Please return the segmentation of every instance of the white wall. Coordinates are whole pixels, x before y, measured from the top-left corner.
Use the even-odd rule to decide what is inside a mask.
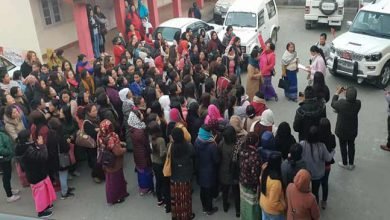
[[[75,25],[73,21],[73,14],[72,5],[68,4],[61,0],[59,1],[61,13],[61,17],[62,21],[60,23],[49,26],[46,26],[43,15],[41,3],[41,0],[30,0],[31,4],[31,9],[33,13],[36,26],[36,29],[39,41],[40,48],[43,55],[48,48],[55,49],[62,47],[75,41],[77,41],[77,36],[76,29]]]
[[[30,4],[30,0],[1,0],[0,27],[1,32],[0,37],[0,46],[1,46],[23,50],[34,50],[40,58],[41,56],[41,52],[38,40],[32,13]]]

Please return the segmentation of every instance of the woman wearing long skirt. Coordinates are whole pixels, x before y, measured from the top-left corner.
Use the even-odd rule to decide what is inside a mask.
[[[259,48],[256,48],[252,50],[252,51],[248,61],[247,72],[247,81],[246,88],[247,94],[249,98],[249,101],[253,101],[253,99],[255,95],[260,89],[262,81],[262,74],[260,73],[259,66],[259,59],[260,57]]]
[[[153,192],[154,188],[153,179],[152,165],[151,158],[151,151],[148,138],[146,131],[146,124],[142,121],[144,116],[138,111],[133,111],[129,113],[128,123],[131,137],[133,145],[133,151],[135,166],[135,170],[137,173],[138,180],[139,190],[140,195],[142,196],[148,193]]]
[[[258,182],[260,174],[261,168],[260,156],[257,152],[257,146],[259,139],[258,134],[251,132],[247,135],[246,143],[242,147],[239,154],[240,170],[240,209],[241,219],[261,219],[261,212],[258,200],[257,190],[258,186]]]
[[[51,181],[49,177],[49,172],[47,166],[48,154],[47,147],[43,144],[44,142],[42,135],[37,137],[37,144],[33,140],[30,131],[26,130],[22,130],[18,135],[18,143],[15,150],[16,155],[21,157],[21,165],[25,172],[28,181],[31,185],[32,194],[35,204],[35,208],[39,218],[46,218],[51,216],[53,212],[53,203],[56,199],[56,195]]]
[[[126,188],[127,183],[124,177],[123,168],[123,157],[126,151],[126,148],[122,148],[119,137],[114,131],[114,126],[109,120],[105,119],[100,124],[100,130],[98,135],[98,139],[99,153],[101,153],[105,150],[111,151],[115,158],[111,166],[102,166],[105,172],[106,180],[106,195],[107,203],[114,204],[123,202],[125,198],[129,195]]]
[[[185,141],[184,136],[182,129],[177,127],[172,130],[171,136],[173,140],[173,144],[171,150],[171,184],[170,188],[171,192],[171,205],[172,219],[177,220],[188,220],[192,219],[196,216],[192,211],[192,188],[191,181],[193,173],[193,159],[195,155],[194,149],[192,145]]]
[[[298,88],[297,83],[298,61],[297,54],[295,50],[295,44],[291,42],[289,42],[286,47],[286,50],[283,55],[282,60],[282,75],[288,82],[288,88],[285,89],[285,95],[289,100],[297,102],[297,96]]]
[[[270,100],[271,98],[275,98],[275,101],[278,101],[278,97],[272,84],[272,78],[275,73],[274,71],[275,63],[275,44],[271,43],[269,43],[265,44],[261,35],[258,36],[258,37],[261,47],[263,51],[260,56],[260,70],[263,77],[264,82],[261,88],[266,100]]]

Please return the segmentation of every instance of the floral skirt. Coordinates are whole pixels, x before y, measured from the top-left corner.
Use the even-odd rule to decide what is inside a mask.
[[[192,188],[191,186],[191,182],[179,182],[171,181],[171,205],[172,219],[181,220],[189,220],[191,219],[192,211],[192,196],[191,192]]]

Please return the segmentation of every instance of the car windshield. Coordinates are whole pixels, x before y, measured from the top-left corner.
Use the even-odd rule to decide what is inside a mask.
[[[168,27],[158,27],[155,32],[156,33],[161,32],[164,39],[168,41],[172,41],[174,40],[174,36],[177,31],[181,31],[182,30],[178,28]]]
[[[9,71],[15,68],[16,66],[7,60],[2,57],[0,57],[0,67],[6,67],[7,69],[7,71]]]
[[[244,12],[231,12],[227,14],[225,22],[225,26],[227,26],[231,25],[235,27],[253,27],[255,28],[257,24],[256,23],[257,19],[256,18],[256,14],[252,13]]]
[[[390,15],[376,12],[362,11],[360,11],[356,17],[350,29],[350,32],[363,34],[378,37],[390,39]]]

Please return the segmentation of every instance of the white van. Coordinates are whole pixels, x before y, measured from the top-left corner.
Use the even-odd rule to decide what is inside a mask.
[[[305,24],[306,29],[311,29],[314,24],[320,23],[327,24],[336,28],[336,30],[341,30],[342,23],[344,16],[344,0],[306,0],[305,7],[305,12],[304,16]]]
[[[228,11],[223,26],[223,30],[218,33],[218,38],[222,41],[227,28],[230,24],[233,28],[233,33],[241,39],[241,50],[246,61],[254,47],[259,45],[258,38],[258,34],[261,33],[265,42],[266,41],[276,43],[277,39],[277,33],[279,29],[278,15],[278,11],[274,0],[258,0],[254,1],[242,0],[236,0]]]
[[[334,40],[331,50],[330,59],[327,64],[329,69],[332,74],[341,74],[353,77],[360,83],[367,81],[375,84],[381,88],[386,88],[390,79],[390,1],[381,1],[377,3],[368,5],[359,10],[353,22],[349,22],[350,27],[349,31],[341,35]]]

